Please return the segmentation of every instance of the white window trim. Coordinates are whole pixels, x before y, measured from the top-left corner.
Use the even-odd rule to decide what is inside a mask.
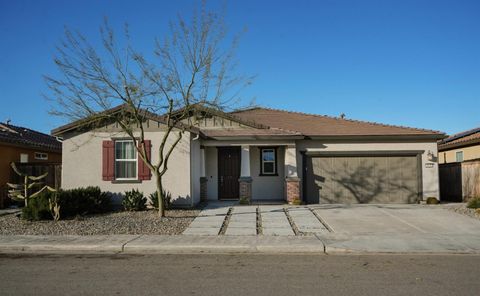
[[[128,142],[135,144],[133,140],[115,140],[114,143],[114,165],[115,163],[114,174],[115,180],[124,181],[138,180],[138,159],[137,152],[135,148],[134,149],[135,156],[134,159],[117,159],[116,154],[116,147],[117,143]],[[123,162],[135,162],[135,173],[136,171],[135,177],[129,178],[119,178],[116,176],[117,168],[117,162]]]
[[[48,153],[42,152],[35,152],[34,154],[34,158],[37,160],[48,160]]]
[[[276,161],[276,153],[275,148],[261,148],[261,174],[264,175],[275,175],[277,174]],[[270,161],[266,160],[264,160],[263,156],[264,152],[272,152],[273,154],[274,159]],[[273,172],[265,172],[265,163],[273,163]]]
[[[464,160],[464,155],[463,151],[456,151],[455,156],[455,161],[458,162],[463,162]],[[461,160],[459,161],[457,156],[460,155],[461,155]]]

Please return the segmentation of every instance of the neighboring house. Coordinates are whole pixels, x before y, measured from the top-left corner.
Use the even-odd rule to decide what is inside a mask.
[[[414,203],[431,196],[439,198],[437,152],[437,141],[445,135],[436,131],[404,127],[263,108],[256,108],[230,113],[219,112],[197,105],[191,115],[191,121],[196,123],[182,139],[170,160],[165,185],[176,205],[192,206],[203,200],[215,201],[245,197],[254,200],[272,201],[300,199],[307,203]],[[52,134],[63,138],[63,159],[62,182],[64,189],[90,185],[100,186],[102,190],[118,193],[137,187],[147,194],[155,191],[155,182],[137,155],[132,142],[126,138],[115,124],[104,124],[96,129],[88,128],[88,122],[81,120],[53,130]],[[162,116],[150,115],[145,127],[145,137],[154,162],[157,158],[157,152],[164,128]],[[108,111],[117,112],[121,106]]]
[[[447,163],[460,162],[477,159],[480,159],[480,127],[473,129],[469,130],[450,136],[438,142],[439,160],[439,164]]]
[[[438,142],[440,173],[441,196],[443,200],[459,202],[466,201],[472,198],[480,196],[480,128],[475,128],[448,137]]]
[[[0,123],[0,186],[1,194],[0,199],[5,198],[5,189],[6,183],[12,181],[12,170],[10,166],[10,162],[36,164],[57,163],[61,163],[62,151],[62,144],[55,137],[26,128],[13,125],[6,123]]]

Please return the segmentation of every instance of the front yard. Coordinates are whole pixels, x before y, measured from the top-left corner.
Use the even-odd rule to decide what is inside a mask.
[[[127,234],[177,235],[182,233],[194,219],[198,214],[200,210],[192,210],[174,209],[166,211],[166,217],[159,219],[158,212],[153,210],[145,211],[123,211],[92,215],[80,216],[74,218],[57,221],[50,220],[40,221],[28,221],[22,219],[15,214],[8,214],[0,217],[0,235],[104,235]]]

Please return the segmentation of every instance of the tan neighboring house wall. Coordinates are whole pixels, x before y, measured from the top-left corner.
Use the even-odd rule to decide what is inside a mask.
[[[463,161],[466,161],[476,159],[480,159],[480,145],[475,145],[473,146],[457,148],[451,149],[453,150],[441,151],[439,153],[439,162],[440,164],[457,162],[456,161],[456,153],[461,151],[462,153],[463,151]]]

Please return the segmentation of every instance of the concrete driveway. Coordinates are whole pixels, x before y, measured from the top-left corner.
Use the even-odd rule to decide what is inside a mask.
[[[310,206],[333,232],[320,237],[331,251],[398,252],[449,252],[453,251],[469,253],[480,251],[480,221],[448,210],[440,206],[414,205],[315,205]]]
[[[328,253],[341,252],[384,253],[480,253],[480,221],[445,209],[443,205],[430,206],[422,205],[318,205],[299,206],[279,205],[262,205],[240,206],[235,203],[221,203],[210,203],[191,224],[183,235],[218,236],[288,236],[292,238],[303,236],[316,237],[324,246],[324,250]]]

